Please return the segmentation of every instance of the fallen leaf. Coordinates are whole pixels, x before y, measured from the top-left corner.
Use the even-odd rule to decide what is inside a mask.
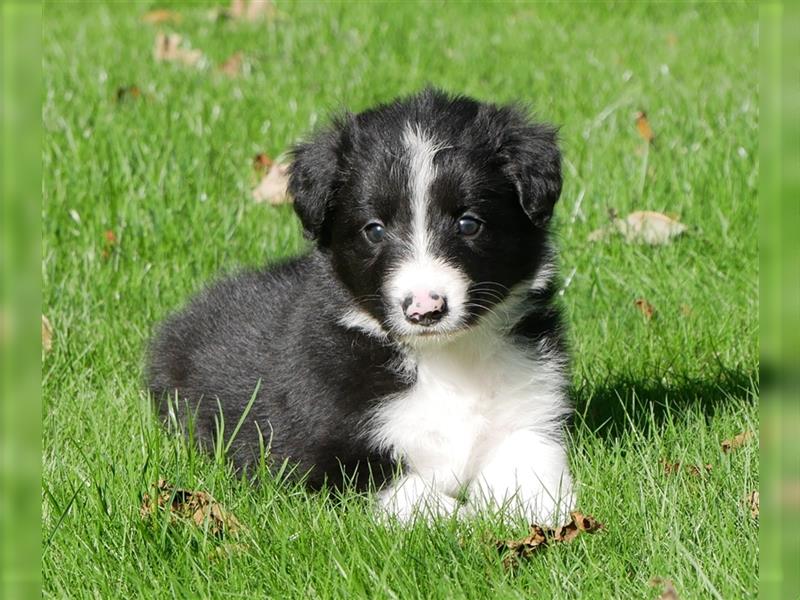
[[[750,431],[745,431],[728,440],[724,440],[721,444],[722,452],[727,453],[744,445],[753,437],[753,433]]]
[[[182,15],[173,11],[165,9],[156,9],[148,12],[141,16],[141,20],[146,23],[153,24],[173,23],[178,25],[182,20]]]
[[[187,66],[197,66],[203,58],[203,53],[199,50],[182,47],[182,43],[183,39],[181,35],[174,33],[167,34],[160,32],[156,36],[154,47],[154,57],[157,62],[176,62],[181,63]]]
[[[624,219],[616,219],[615,224],[618,231],[630,242],[642,242],[653,245],[665,244],[675,237],[685,232],[687,227],[683,224],[660,213],[649,211],[636,211],[631,213]]]
[[[685,316],[689,316],[693,313],[692,309],[689,305],[685,304],[681,304],[680,309],[681,313]]]
[[[750,509],[752,518],[756,519],[759,517],[760,501],[760,494],[757,490],[749,493],[747,497],[747,504]]]
[[[208,526],[208,530],[214,535],[221,535],[225,533],[237,534],[242,528],[238,520],[221,506],[210,494],[200,491],[192,491],[176,488],[161,478],[157,484],[157,492],[154,500],[148,493],[143,494],[140,512],[141,519],[148,519],[159,510],[169,510],[171,523],[182,521],[191,522],[200,527]]]
[[[712,464],[706,464],[701,466],[690,464],[685,465],[680,462],[670,462],[663,458],[659,461],[662,466],[666,475],[676,474],[683,470],[684,470],[689,474],[696,477],[700,476],[704,473],[710,473],[713,469]]]
[[[256,202],[264,202],[272,204],[279,204],[291,201],[288,191],[288,165],[276,162],[270,166],[268,170],[252,193],[253,197]]]
[[[219,71],[230,77],[235,77],[241,74],[243,65],[243,52],[236,52],[226,59],[219,67]]]
[[[141,90],[135,85],[129,85],[117,88],[116,95],[116,101],[119,103],[129,100],[135,100],[141,97]]]
[[[258,153],[253,159],[253,168],[257,174],[262,175],[271,167],[274,161],[267,154],[263,153]]]
[[[593,517],[576,511],[571,513],[571,518],[570,522],[555,529],[540,526],[532,523],[529,535],[521,539],[500,541],[496,542],[496,546],[499,552],[506,554],[503,560],[504,566],[509,569],[517,566],[520,559],[527,559],[537,551],[551,543],[571,542],[581,533],[593,533],[605,527]]]
[[[46,316],[42,314],[41,330],[42,340],[42,348],[45,353],[52,351],[52,345],[53,331],[52,326],[49,320]]]
[[[679,597],[672,581],[669,579],[658,577],[654,577],[649,582],[652,587],[662,587],[662,592],[658,598],[661,600],[679,600]]]
[[[623,219],[613,217],[610,225],[594,230],[588,235],[587,240],[593,242],[601,241],[616,233],[621,233],[627,242],[643,243],[654,245],[662,245],[668,243],[674,238],[682,234],[688,229],[686,225],[664,214],[652,211],[634,211]]]
[[[261,19],[274,19],[277,15],[277,10],[273,3],[269,0],[250,0],[246,3],[245,0],[232,0],[229,10],[230,17],[234,19],[241,19],[249,21],[257,21]]]
[[[643,111],[636,112],[636,125],[638,133],[646,142],[651,143],[654,141],[654,134],[648,120],[646,113]]]
[[[654,314],[655,310],[653,306],[646,300],[641,298],[635,300],[634,304],[643,315],[647,321],[651,320]]]

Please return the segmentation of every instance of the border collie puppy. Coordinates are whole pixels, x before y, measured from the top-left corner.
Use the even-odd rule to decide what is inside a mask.
[[[209,288],[163,325],[150,350],[148,380],[163,418],[194,422],[194,436],[202,445],[227,444],[238,422],[242,424],[228,451],[236,467],[247,469],[265,446],[272,461],[294,464],[311,487],[377,484],[380,513],[406,521],[421,513],[429,517],[488,510],[549,524],[566,515],[574,500],[562,427],[570,412],[566,395],[567,359],[559,312],[552,302],[556,291],[554,252],[548,240],[548,224],[563,184],[555,129],[531,122],[518,107],[492,105],[430,89],[358,114],[346,114],[293,150],[289,189],[304,230],[316,244],[308,254],[282,264],[226,279]]]

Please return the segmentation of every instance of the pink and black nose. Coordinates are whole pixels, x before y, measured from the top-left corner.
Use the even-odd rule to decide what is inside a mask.
[[[448,310],[446,298],[436,292],[425,290],[417,290],[410,293],[406,296],[401,304],[406,320],[414,324],[425,326],[431,326],[438,322],[446,315]]]

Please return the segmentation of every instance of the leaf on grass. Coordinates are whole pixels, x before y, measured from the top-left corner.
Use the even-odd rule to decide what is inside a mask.
[[[253,169],[259,176],[263,176],[273,164],[273,159],[268,155],[264,153],[258,153],[253,159]]]
[[[46,316],[42,314],[41,332],[42,338],[42,348],[45,353],[52,351],[52,345],[53,331],[52,326],[49,320]]]
[[[232,0],[229,10],[230,19],[245,20],[253,22],[263,19],[273,20],[278,13],[274,4],[269,0]]]
[[[509,569],[517,566],[520,559],[527,559],[537,551],[552,543],[569,542],[573,540],[581,533],[593,533],[605,527],[593,517],[576,511],[571,513],[571,518],[570,522],[555,529],[532,524],[529,535],[521,539],[500,541],[496,542],[496,546],[499,552],[506,554],[503,560],[504,566]]]
[[[727,453],[744,445],[753,437],[753,433],[750,431],[746,431],[737,435],[730,439],[724,440],[721,444],[722,452]]]
[[[681,313],[685,316],[691,316],[692,312],[693,312],[691,307],[687,304],[682,304],[681,303],[680,308]]]
[[[684,464],[680,462],[670,462],[663,458],[659,461],[662,466],[666,475],[676,474],[683,470],[693,476],[698,477],[705,473],[710,473],[713,469],[712,464],[707,464],[700,466],[692,464]]]
[[[652,129],[649,123],[646,113],[643,111],[638,111],[636,114],[636,127],[639,134],[648,144],[653,142],[655,137]]]
[[[630,242],[642,242],[653,245],[665,244],[686,231],[687,227],[678,221],[658,212],[650,211],[636,211],[631,213],[624,219],[618,219],[615,223],[618,231]]]
[[[244,62],[244,56],[242,52],[235,52],[222,63],[218,68],[220,72],[230,77],[236,77],[242,73]]]
[[[608,226],[600,228],[590,233],[587,239],[594,242],[603,240],[616,233],[621,233],[627,242],[643,243],[654,245],[662,245],[668,243],[674,238],[684,233],[687,229],[686,225],[664,214],[652,211],[634,211],[623,219],[613,218],[612,223]]]
[[[271,204],[279,204],[291,201],[288,191],[288,164],[274,162],[268,169],[268,170],[252,193],[253,197],[256,202],[263,202]]]
[[[148,519],[160,510],[167,510],[173,523],[182,521],[191,522],[200,527],[208,527],[208,531],[215,535],[221,535],[225,533],[237,534],[242,528],[238,520],[218,503],[210,494],[200,491],[192,491],[176,488],[162,478],[158,481],[155,499],[145,492],[143,496],[140,512],[141,519]]]
[[[182,15],[174,11],[163,9],[158,9],[156,10],[152,10],[142,15],[141,20],[146,23],[158,25],[156,24],[170,23],[179,24],[182,20]]]
[[[669,579],[658,577],[654,577],[649,582],[652,587],[662,587],[662,592],[658,598],[661,600],[679,600],[679,597],[672,581]]]
[[[750,510],[752,518],[757,519],[760,513],[759,511],[760,495],[758,490],[749,493],[747,497],[747,504]]]
[[[651,320],[654,314],[655,310],[653,306],[646,300],[641,298],[635,300],[634,304],[636,307],[642,314],[647,321]]]
[[[166,33],[159,32],[156,36],[153,53],[154,57],[157,62],[174,62],[182,64],[186,66],[198,66],[203,58],[203,54],[200,50],[187,48],[182,45],[183,39],[181,35],[174,33]]]

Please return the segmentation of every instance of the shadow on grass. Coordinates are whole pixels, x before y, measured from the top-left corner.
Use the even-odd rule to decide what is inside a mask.
[[[759,376],[757,371],[724,370],[709,378],[699,379],[690,378],[674,381],[655,380],[645,381],[623,377],[617,377],[599,384],[595,383],[573,388],[570,393],[576,408],[575,422],[580,423],[604,438],[615,437],[632,428],[646,432],[652,425],[659,426],[669,415],[677,416],[688,411],[702,413],[708,419],[720,408],[726,405],[741,404],[742,399],[753,403],[758,396],[759,386]]]

